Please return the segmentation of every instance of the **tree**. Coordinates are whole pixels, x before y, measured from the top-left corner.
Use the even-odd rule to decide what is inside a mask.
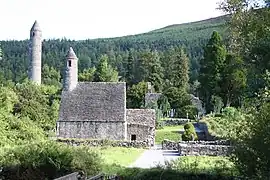
[[[99,63],[96,69],[94,76],[94,82],[117,82],[118,80],[118,72],[108,64],[108,56],[106,55],[102,55],[99,60]]]
[[[57,87],[61,87],[62,86],[60,82],[60,77],[61,79],[60,72],[55,69],[54,67],[49,67],[46,63],[44,66],[43,64],[42,71],[42,83],[48,85],[52,85]]]
[[[126,68],[126,75],[125,79],[126,79],[127,86],[132,86],[134,83],[134,58],[131,51],[129,51],[128,54],[128,56]]]
[[[94,80],[94,76],[96,69],[95,67],[92,68],[84,69],[82,73],[79,73],[79,78],[78,76],[79,81],[93,82],[92,81]]]
[[[189,60],[183,49],[184,48],[176,48],[174,54],[172,55],[173,61],[172,59],[173,67],[172,65],[171,79],[173,86],[178,88],[182,88],[187,91],[189,87]]]
[[[157,51],[146,51],[142,53],[140,57],[141,57],[141,69],[143,76],[143,80],[147,82],[152,82],[150,83],[154,85],[153,86],[156,92],[161,92],[161,91],[163,88],[163,79],[164,75],[163,72],[163,68],[162,68],[159,55]]]
[[[147,83],[143,82],[139,82],[138,84],[135,84],[131,86],[132,87],[127,90],[127,107],[130,108],[143,108],[145,104],[145,95],[147,91]]]
[[[226,56],[226,50],[224,45],[223,45],[221,37],[218,32],[214,31],[204,50],[204,56],[200,63],[201,65],[199,80],[200,84],[201,84],[200,89],[200,93],[203,100],[205,104],[206,110],[209,113],[211,109],[210,104],[211,96],[220,94],[221,90],[220,85],[219,86],[221,79],[221,75],[225,60]]]
[[[222,72],[222,79],[221,84],[223,95],[224,103],[225,101],[227,107],[231,105],[232,101],[235,100],[236,104],[235,105],[239,104],[237,100],[241,97],[244,92],[243,91],[246,86],[247,80],[247,70],[244,66],[244,63],[241,57],[238,56],[233,54],[228,54],[226,57],[225,65]]]

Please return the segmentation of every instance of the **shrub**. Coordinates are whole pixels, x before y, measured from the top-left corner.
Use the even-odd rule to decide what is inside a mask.
[[[92,152],[85,148],[79,148],[71,147],[54,142],[48,141],[36,143],[32,143],[25,145],[21,146],[17,146],[10,148],[6,148],[1,152],[0,157],[0,167],[3,167],[2,175],[4,178],[13,179],[52,179],[72,172],[81,171],[90,175],[96,174],[100,171],[101,167],[101,160],[98,155]]]
[[[183,141],[198,140],[198,138],[193,124],[192,123],[188,123],[184,125],[185,132],[182,134],[182,139]]]

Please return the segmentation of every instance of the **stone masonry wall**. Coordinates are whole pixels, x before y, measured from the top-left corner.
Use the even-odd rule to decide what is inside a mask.
[[[98,139],[103,139],[120,140],[124,140],[125,138],[126,123],[124,122],[100,122],[80,121],[82,122],[76,121],[68,121],[64,122],[62,121],[58,121],[57,124],[57,137],[64,138],[82,138],[87,139],[85,138]]]
[[[154,145],[155,137],[155,121],[156,119],[155,110],[151,109],[127,109],[127,118],[126,116],[127,122],[127,136],[129,140],[131,140],[131,136],[134,135],[136,136],[136,140],[141,141],[147,141]]]
[[[191,155],[200,155],[219,156],[225,156],[229,155],[233,148],[228,141],[194,141],[184,142],[186,141],[177,142],[166,140],[165,139],[162,143],[162,149],[167,150],[178,150],[180,155],[184,156]]]
[[[63,139],[61,138],[56,140],[59,142],[64,143],[68,145],[74,146],[78,146],[83,145],[93,147],[109,146],[116,147],[124,147],[131,148],[129,147],[138,148],[148,148],[152,145],[148,143],[150,142],[144,141],[131,141],[133,142],[127,141],[114,141],[103,139],[104,140],[100,139],[99,140],[95,139],[87,139],[83,140],[79,139]]]

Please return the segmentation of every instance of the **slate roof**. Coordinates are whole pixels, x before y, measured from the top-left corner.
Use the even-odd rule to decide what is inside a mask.
[[[76,87],[76,88],[71,91],[63,91],[62,94],[61,100],[59,117],[59,121],[104,121],[125,121],[126,117],[126,82],[116,82],[118,83],[110,82],[79,82]]]

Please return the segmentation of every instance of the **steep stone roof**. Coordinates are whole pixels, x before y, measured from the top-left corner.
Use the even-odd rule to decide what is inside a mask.
[[[142,125],[151,127],[155,127],[156,116],[155,111],[154,109],[127,109],[127,113],[126,111],[127,117],[127,123],[129,124],[138,125]]]
[[[70,59],[78,59],[72,47],[70,47],[68,53],[67,54],[67,58]]]
[[[117,83],[109,82],[111,83],[99,82],[79,82],[76,88],[71,91],[63,91],[62,94],[60,108],[59,121],[104,121],[125,121],[126,117],[126,83],[122,82]]]
[[[31,31],[41,31],[41,29],[38,22],[37,21],[36,19],[31,29]]]

